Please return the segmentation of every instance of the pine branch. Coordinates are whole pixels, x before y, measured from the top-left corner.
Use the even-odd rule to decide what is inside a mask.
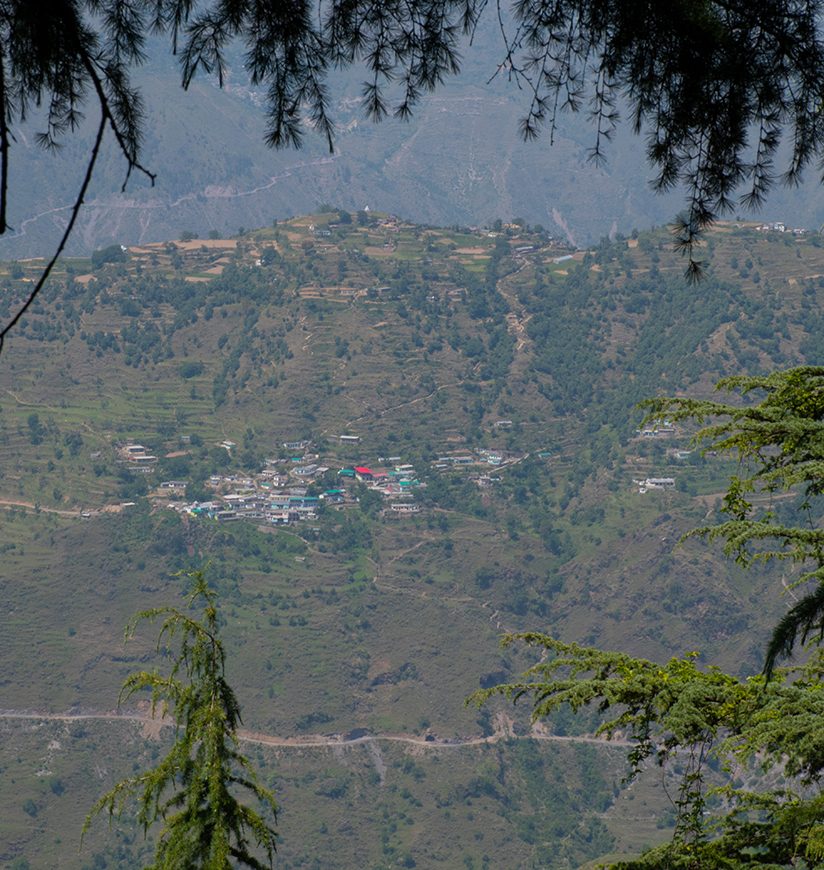
[[[791,658],[800,635],[801,644],[806,642],[809,636],[817,632],[819,644],[824,638],[824,583],[820,583],[816,589],[798,602],[779,622],[774,629],[766,651],[763,672],[767,679],[772,679],[778,659]]]
[[[85,832],[93,816],[105,809],[111,816],[121,813],[128,799],[138,799],[138,820],[146,830],[161,819],[163,825],[156,844],[156,868],[208,866],[221,870],[230,868],[230,857],[246,867],[261,868],[267,866],[253,852],[254,848],[265,854],[271,867],[276,848],[277,833],[261,814],[240,802],[231,789],[234,785],[251,793],[274,819],[278,808],[272,793],[259,783],[250,762],[238,749],[237,728],[241,722],[238,701],[224,674],[224,650],[218,634],[218,618],[215,593],[207,586],[202,572],[193,572],[189,605],[202,605],[202,617],[198,620],[172,607],[152,608],[141,613],[127,626],[127,639],[134,634],[135,622],[165,617],[159,631],[158,650],[164,637],[180,644],[168,677],[152,672],[138,672],[128,677],[121,692],[121,701],[141,689],[151,689],[152,711],[161,703],[163,715],[168,715],[175,725],[175,740],[169,752],[155,769],[119,783],[94,805],[84,828]]]
[[[9,159],[9,121],[7,105],[5,67],[5,58],[2,46],[0,44],[0,235],[4,234],[7,229],[8,167]],[[0,338],[0,349],[2,349],[2,338]]]

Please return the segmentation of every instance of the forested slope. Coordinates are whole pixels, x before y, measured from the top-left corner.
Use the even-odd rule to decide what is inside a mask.
[[[111,711],[122,678],[152,654],[149,638],[122,648],[122,626],[133,611],[178,597],[184,582],[171,573],[206,563],[222,596],[231,677],[249,730],[281,739],[329,735],[409,736],[419,742],[355,744],[347,748],[260,746],[260,761],[283,801],[281,866],[514,866],[578,866],[589,858],[652,841],[668,815],[644,783],[619,797],[621,750],[582,742],[527,742],[528,724],[462,706],[467,693],[517,672],[526,663],[496,647],[502,629],[542,629],[561,637],[661,659],[691,649],[741,674],[759,669],[763,631],[783,609],[780,572],[742,571],[699,542],[675,546],[681,534],[715,513],[730,467],[716,457],[688,453],[688,431],[641,435],[637,400],[662,392],[705,392],[725,372],[757,372],[819,358],[824,252],[817,238],[722,225],[708,238],[706,280],[688,287],[665,232],[624,239],[575,254],[526,226],[504,226],[494,235],[421,227],[366,212],[307,216],[233,239],[195,239],[68,261],[4,352],[0,386],[0,499],[4,507],[0,579],[10,618],[1,657],[0,709],[19,712]],[[156,751],[126,722],[6,720],[3,860],[26,856],[37,867],[62,843],[74,843],[77,815],[107,783]],[[161,481],[186,480],[188,498],[207,498],[211,475],[255,476],[270,458],[288,469],[300,441],[328,472],[309,484],[310,494],[335,485],[340,468],[405,463],[417,469],[419,513],[396,517],[365,483],[347,482],[350,500],[281,530],[244,520],[225,524],[171,511]],[[140,838],[103,842],[102,830],[91,848],[112,866],[131,866]],[[8,264],[0,304],[9,306],[36,273],[37,262]],[[126,443],[139,443],[159,459],[149,474],[134,474],[121,458]],[[561,716],[552,725],[557,737],[588,731],[593,723]],[[638,491],[645,478],[674,478],[672,489]],[[460,748],[441,743],[487,736],[494,741]],[[437,461],[445,456],[471,457],[466,467]]]

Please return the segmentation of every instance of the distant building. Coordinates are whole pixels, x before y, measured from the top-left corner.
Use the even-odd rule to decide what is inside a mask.
[[[648,489],[667,489],[674,488],[675,484],[675,479],[670,477],[665,478],[648,478],[645,480],[643,485]]]
[[[290,451],[299,450],[305,449],[311,442],[308,440],[299,440],[297,441],[286,441],[282,443],[283,448]]]
[[[420,512],[420,507],[418,504],[411,502],[393,502],[390,506],[391,512],[402,514],[411,514]]]
[[[319,496],[319,498],[329,504],[339,504],[345,501],[345,491],[341,489],[332,489],[326,491]]]

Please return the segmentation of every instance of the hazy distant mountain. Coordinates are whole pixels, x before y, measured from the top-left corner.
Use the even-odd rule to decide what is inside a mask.
[[[502,48],[489,33],[479,35],[466,56],[463,74],[424,101],[409,124],[391,120],[376,125],[365,118],[359,105],[360,77],[355,71],[340,76],[335,113],[339,128],[336,153],[330,155],[323,140],[308,133],[303,151],[272,152],[263,145],[263,118],[259,97],[230,69],[225,91],[204,79],[183,94],[174,62],[159,46],[155,59],[139,73],[149,112],[143,159],[159,175],[155,189],[134,177],[124,195],[120,193],[125,167],[112,148],[105,155],[70,250],[79,254],[114,242],[133,243],[176,237],[186,229],[204,235],[210,230],[237,232],[239,227],[265,225],[273,219],[310,211],[323,201],[354,210],[367,206],[431,224],[478,224],[520,216],[580,245],[617,231],[624,233],[669,221],[681,206],[680,193],[657,197],[649,188],[650,172],[643,160],[643,141],[623,128],[609,148],[609,165],[596,168],[585,159],[595,136],[584,115],[563,118],[553,146],[547,137],[525,144],[516,130],[525,94],[503,80],[487,84]],[[34,143],[35,124],[20,135],[13,150],[11,220],[15,231],[0,241],[0,257],[32,256],[48,249],[64,224],[83,171],[90,138],[68,141],[58,156],[43,153]],[[813,180],[800,192],[778,191],[770,200],[767,216],[811,227],[824,222],[824,197]]]

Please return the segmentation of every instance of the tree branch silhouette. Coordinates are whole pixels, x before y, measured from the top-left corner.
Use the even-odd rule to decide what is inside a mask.
[[[70,218],[54,253],[31,291],[12,319],[0,331],[0,355],[3,351],[6,337],[17,324],[25,314],[42,290],[54,266],[62,253],[73,229],[92,178],[94,169],[102,143],[107,121],[107,117],[104,113],[100,121],[91,154],[78,195],[72,207]]]

